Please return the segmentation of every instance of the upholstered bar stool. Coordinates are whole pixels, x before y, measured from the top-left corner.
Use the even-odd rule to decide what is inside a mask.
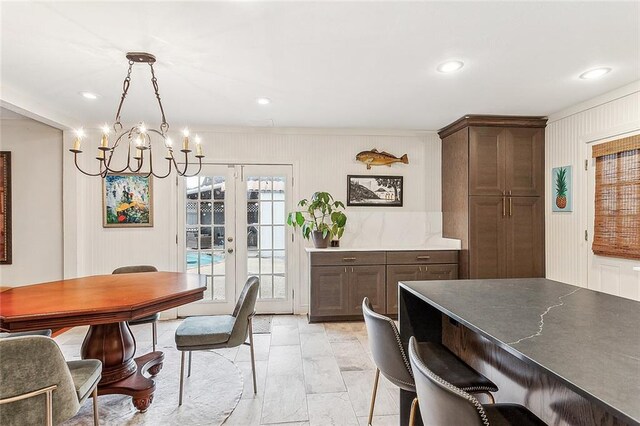
[[[45,336],[27,336],[0,339],[0,422],[3,426],[50,425],[61,423],[74,416],[89,396],[93,396],[94,424],[98,426],[97,386],[101,377],[102,365],[100,361],[91,359],[65,362],[63,355],[55,341]]]
[[[152,324],[152,341],[153,351],[156,352],[157,338],[157,322],[160,317],[160,313],[157,313],[141,318],[134,320],[128,321],[128,324],[131,325]],[[158,271],[156,267],[148,265],[139,265],[137,266],[131,266],[121,267],[114,270],[112,274],[138,273],[147,272],[156,272]]]
[[[372,423],[374,409],[380,372],[392,383],[404,390],[412,392],[416,391],[413,372],[394,321],[387,317],[374,312],[369,300],[365,296],[362,306],[371,352],[377,368],[374,383],[371,400],[368,425]],[[458,386],[470,392],[487,394],[494,401],[491,393],[498,390],[497,386],[487,378],[470,367],[441,344],[430,342],[418,343],[420,352],[430,367],[446,377]],[[410,425],[413,425],[418,401],[416,397],[412,403],[410,415]]]
[[[178,350],[182,351],[181,362],[179,400],[179,405],[182,405],[184,384],[185,351],[189,352],[188,376],[191,376],[191,367],[192,351],[230,348],[246,344],[247,336],[249,340],[252,368],[254,393],[257,393],[253,336],[252,325],[252,319],[255,313],[255,304],[257,299],[259,287],[259,279],[255,277],[250,277],[245,284],[232,314],[228,315],[202,316],[188,317],[180,324],[175,333],[175,341]]]
[[[464,426],[541,426],[546,424],[524,407],[516,404],[481,404],[475,397],[437,375],[427,366],[426,361],[420,352],[419,342],[412,336],[409,343],[409,358],[414,373],[416,390],[421,410],[421,416],[424,424],[431,426],[447,426],[451,425]]]

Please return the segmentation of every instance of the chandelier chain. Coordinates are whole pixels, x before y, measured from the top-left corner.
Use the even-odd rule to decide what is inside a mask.
[[[117,110],[116,115],[115,121],[113,127],[116,133],[122,130],[123,127],[120,121],[121,115],[121,110],[123,105],[130,86],[131,77],[132,69],[134,62],[130,60],[127,75],[123,82],[123,91],[119,105]],[[119,128],[116,127],[119,126]]]
[[[166,120],[164,110],[159,92],[159,88],[155,74],[153,64],[151,63],[149,64],[150,68],[152,77],[151,81],[154,88],[155,95],[157,99],[159,107],[162,117],[162,122],[160,126],[160,131],[164,134],[168,131],[169,125]]]

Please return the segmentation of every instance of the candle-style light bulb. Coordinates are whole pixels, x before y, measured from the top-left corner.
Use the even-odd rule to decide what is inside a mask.
[[[138,128],[141,134],[142,133],[146,133],[147,130],[145,124],[143,123],[141,123]]]
[[[81,152],[80,147],[81,147],[82,139],[83,138],[85,134],[83,129],[81,128],[80,128],[75,131],[76,135],[76,137],[74,141],[73,147],[71,151],[77,153]]]
[[[103,151],[108,149],[108,140],[109,128],[106,123],[105,123],[103,127],[102,128],[103,135],[102,136],[100,145],[99,149]],[[102,158],[104,158],[104,155],[102,155]]]
[[[195,138],[196,146],[196,156],[199,157],[203,156],[202,150],[201,139],[197,134]]]
[[[167,153],[165,157],[166,159],[170,160],[173,158],[173,154],[172,150],[173,142],[171,139],[172,138],[167,137],[165,140],[165,145],[167,149]]]
[[[189,150],[189,132],[188,128],[185,128],[183,131],[184,138],[183,139],[183,151],[188,152]]]

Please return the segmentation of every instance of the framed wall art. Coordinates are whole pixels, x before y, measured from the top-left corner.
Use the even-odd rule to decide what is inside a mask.
[[[11,153],[7,151],[0,151],[0,264],[12,264],[12,235],[11,214],[12,210],[11,205]]]
[[[356,175],[348,175],[347,202],[347,206],[369,206],[392,207],[399,207],[403,206],[403,176],[397,176]]]
[[[128,174],[109,174],[103,180],[103,227],[149,227],[153,226],[153,221],[152,178],[144,175]]]
[[[564,166],[562,167],[557,167],[552,169],[552,185],[553,189],[552,210],[554,212],[573,212],[572,199],[572,166]]]

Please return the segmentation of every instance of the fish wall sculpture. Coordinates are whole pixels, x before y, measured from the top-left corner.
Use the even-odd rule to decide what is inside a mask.
[[[371,169],[371,166],[383,166],[385,165],[390,167],[393,163],[398,163],[409,164],[407,153],[403,155],[399,158],[391,154],[384,151],[380,152],[375,148],[368,151],[362,151],[356,155],[356,160],[366,164],[367,165],[367,169]]]

